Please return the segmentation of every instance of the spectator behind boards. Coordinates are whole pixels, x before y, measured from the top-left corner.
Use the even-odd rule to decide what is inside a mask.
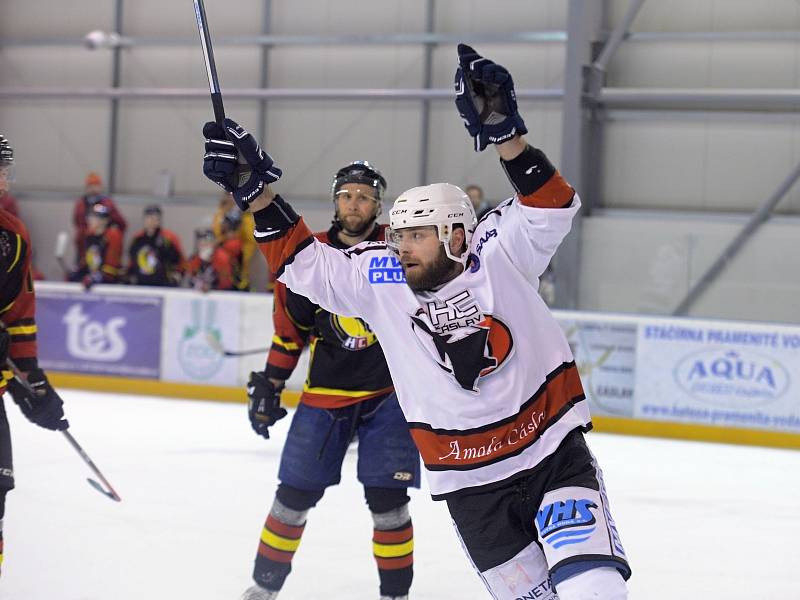
[[[238,274],[237,290],[250,291],[250,265],[257,246],[253,234],[255,224],[251,213],[242,214],[236,206],[230,194],[224,194],[220,199],[219,205],[212,218],[212,228],[217,239],[221,244],[233,237],[238,238],[241,247],[240,270]],[[241,221],[235,228],[235,236],[227,235],[223,232],[225,216],[229,214],[233,209],[240,214]]]
[[[103,193],[103,183],[101,178],[96,172],[91,172],[86,176],[84,194],[75,202],[73,213],[73,224],[75,228],[75,234],[74,238],[76,250],[76,256],[82,256],[85,248],[84,243],[87,234],[88,222],[88,215],[92,207],[96,204],[102,204],[108,208],[109,224],[119,229],[122,234],[126,231],[126,221],[111,198]]]
[[[134,285],[155,286],[177,286],[180,282],[184,266],[184,258],[180,241],[177,235],[172,231],[162,227],[162,211],[159,205],[148,205],[143,212],[143,229],[136,233],[129,247],[128,282]]]

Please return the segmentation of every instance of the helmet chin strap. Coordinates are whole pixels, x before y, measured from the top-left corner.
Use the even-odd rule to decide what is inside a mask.
[[[450,247],[450,243],[452,232],[447,225],[436,225],[439,239],[442,244],[443,244],[445,253],[448,258],[453,261],[460,264],[465,268],[468,255],[467,251],[462,252],[461,256],[457,256],[452,253]]]

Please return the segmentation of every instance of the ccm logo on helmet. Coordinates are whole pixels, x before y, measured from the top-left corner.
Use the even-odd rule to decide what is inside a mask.
[[[455,213],[451,213],[447,215],[447,218],[454,218],[463,217],[465,213],[462,211],[463,212]]]
[[[407,213],[409,211],[406,209],[395,209],[397,210],[392,210],[390,214],[393,215],[398,215]]]

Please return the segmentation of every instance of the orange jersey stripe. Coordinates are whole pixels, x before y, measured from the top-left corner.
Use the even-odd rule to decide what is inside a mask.
[[[301,218],[287,233],[286,235],[274,241],[263,242],[259,243],[259,248],[269,264],[270,271],[280,276],[286,263],[291,261],[295,253],[313,241],[313,236],[311,231]]]
[[[519,197],[521,204],[532,207],[541,208],[564,208],[570,203],[574,194],[574,189],[563,178],[557,170],[556,172],[547,182],[533,193],[528,195]]]
[[[507,419],[495,426],[489,425],[470,432],[445,432],[421,428],[419,424],[410,424],[410,431],[425,464],[430,469],[438,469],[474,467],[499,460],[506,456],[519,453],[532,444],[552,421],[557,418],[560,412],[573,401],[584,397],[583,390],[577,368],[573,362],[549,379],[513,419]]]

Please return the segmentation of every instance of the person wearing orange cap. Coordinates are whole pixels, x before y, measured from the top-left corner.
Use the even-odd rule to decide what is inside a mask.
[[[91,172],[86,176],[84,193],[75,203],[73,214],[73,222],[75,229],[76,256],[80,259],[85,253],[85,240],[88,234],[88,215],[94,205],[99,203],[107,207],[109,215],[109,226],[116,227],[123,235],[127,225],[126,221],[111,198],[103,193],[103,183],[101,178],[96,172]]]

